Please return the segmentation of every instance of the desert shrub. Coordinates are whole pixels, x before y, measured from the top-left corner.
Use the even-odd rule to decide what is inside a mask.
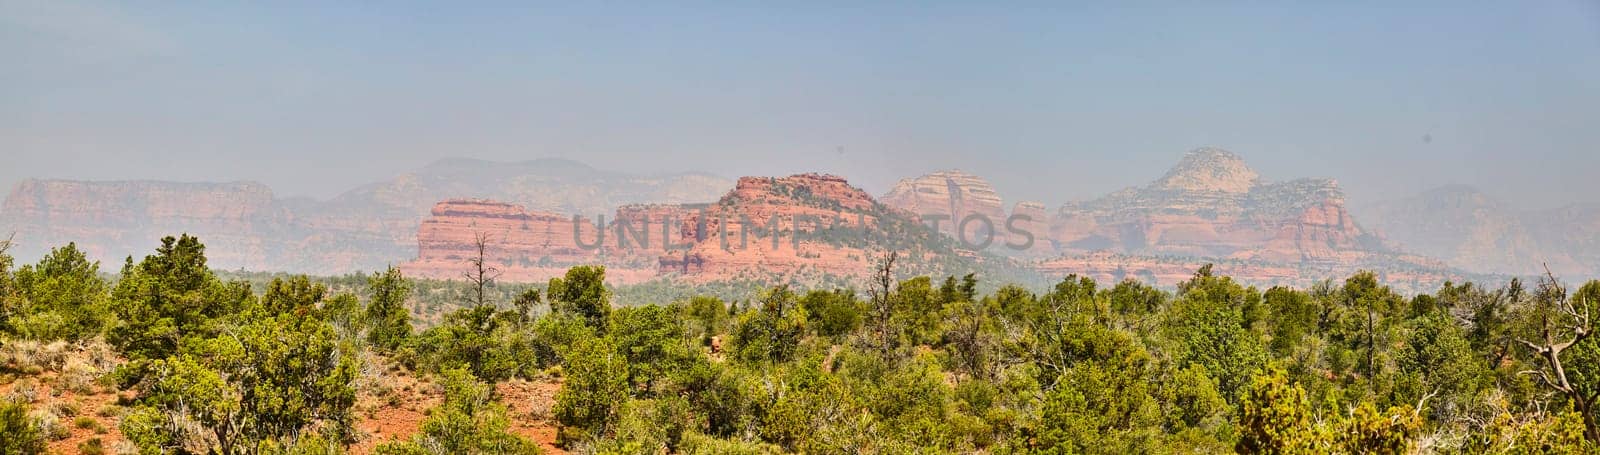
[[[103,373],[92,365],[89,360],[76,357],[67,360],[56,380],[57,388],[80,394],[88,394],[93,392],[93,386]]]
[[[81,406],[78,403],[70,401],[54,401],[49,407],[52,413],[65,417],[73,417],[78,415],[81,410]]]
[[[46,439],[53,440],[57,440],[64,439],[70,435],[70,431],[65,424],[62,423],[60,416],[47,409],[36,409],[29,413],[29,417],[33,419],[39,430]]]
[[[609,337],[582,340],[572,349],[565,366],[566,380],[556,396],[556,403],[552,411],[561,426],[560,438],[563,443],[568,444],[607,436],[616,414],[629,395],[626,363],[622,355],[618,354]]]
[[[73,420],[73,427],[80,429],[94,429],[100,426],[98,421],[91,417],[87,416],[79,416]]]
[[[45,447],[45,433],[40,427],[38,422],[30,416],[26,404],[7,400],[0,400],[0,436],[0,454],[37,454],[44,453]]]
[[[410,440],[386,443],[379,446],[374,453],[385,455],[403,455],[420,454],[443,455],[537,454],[541,452],[536,443],[508,431],[510,423],[503,405],[493,400],[491,387],[478,381],[464,367],[443,371],[444,402],[429,411],[429,416],[423,423],[419,433]]]
[[[716,438],[695,432],[684,434],[678,452],[687,455],[772,455],[784,453],[778,446],[756,442],[747,442]]]
[[[77,446],[80,455],[100,455],[105,453],[105,449],[103,442],[100,438],[91,438],[81,443]]]
[[[536,340],[524,327],[520,313],[509,310],[502,310],[486,305],[452,312],[445,316],[444,324],[428,329],[411,340],[411,350],[416,353],[418,367],[430,371],[439,371],[459,366],[467,367],[474,376],[493,383],[516,377],[531,378],[537,373],[537,363],[526,361],[537,357]]]
[[[64,366],[71,346],[64,341],[43,342],[32,340],[15,340],[0,344],[0,364],[8,364],[13,368],[28,374],[37,374],[47,371],[58,371]]]

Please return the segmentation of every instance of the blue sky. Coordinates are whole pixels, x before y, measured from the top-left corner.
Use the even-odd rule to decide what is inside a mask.
[[[629,172],[705,171],[727,176],[836,172],[877,193],[904,176],[945,168],[962,168],[993,179],[1007,199],[1055,203],[1094,196],[1154,179],[1190,148],[1216,145],[1239,153],[1268,178],[1334,177],[1357,203],[1453,183],[1474,184],[1503,199],[1541,207],[1600,198],[1600,5],[1589,1],[1479,2],[1230,2],[1073,6],[1045,3],[823,2],[730,6],[725,2],[567,4],[382,2],[383,8],[320,2],[223,5],[216,2],[0,1],[0,141],[0,186],[30,177],[98,179],[258,180],[284,194],[323,197],[452,155],[499,160],[563,157]]]

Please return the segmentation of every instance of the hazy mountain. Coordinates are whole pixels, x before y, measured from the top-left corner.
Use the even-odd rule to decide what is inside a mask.
[[[1218,270],[1254,284],[1306,284],[1311,280],[1351,273],[1361,268],[1382,271],[1391,282],[1407,283],[1423,290],[1459,275],[1440,262],[1395,249],[1355,220],[1346,208],[1345,194],[1332,179],[1299,179],[1277,182],[1266,180],[1236,155],[1223,149],[1203,148],[1191,151],[1158,180],[1091,200],[1065,203],[1047,220],[1040,205],[1019,201],[1010,214],[1038,215],[1041,223],[1024,226],[1038,238],[1038,244],[1022,258],[1033,257],[1031,267],[1051,277],[1075,273],[1113,282],[1130,276],[1167,286],[1187,278],[1204,263],[1217,263]],[[883,198],[885,204],[910,213],[958,217],[969,215],[1004,216],[1004,200],[984,178],[958,171],[943,171],[903,180]]]
[[[1332,179],[1300,179],[1281,182],[1266,182],[1237,155],[1222,149],[1204,148],[1191,151],[1162,178],[1143,186],[1125,189],[1094,200],[1064,204],[1058,211],[1052,226],[1051,240],[1064,252],[1108,251],[1125,254],[1208,257],[1285,262],[1346,262],[1361,254],[1384,251],[1383,246],[1354,220],[1345,209],[1344,195]]]
[[[482,198],[515,203],[530,209],[568,214],[604,214],[622,205],[649,202],[668,203],[705,202],[717,199],[733,181],[705,173],[680,173],[653,175],[640,175],[600,170],[576,161],[561,159],[541,159],[517,162],[496,162],[470,159],[455,158],[437,161],[415,171],[400,175],[388,180],[364,185],[335,197],[328,205],[336,207],[381,207],[398,209],[420,216],[426,214],[435,203],[448,199]]]
[[[1372,225],[1386,237],[1407,250],[1439,258],[1454,266],[1475,272],[1523,275],[1543,273],[1546,263],[1554,273],[1576,277],[1595,276],[1600,270],[1600,205],[1575,205],[1549,210],[1523,210],[1494,198],[1471,186],[1451,185],[1401,198],[1374,203],[1360,210],[1372,220]]]
[[[603,213],[623,204],[651,202],[693,202],[716,200],[732,181],[701,173],[639,175],[602,171],[574,161],[550,159],[508,163],[448,158],[394,178],[357,187],[329,201],[276,197],[268,186],[252,182],[216,183],[187,183],[152,181],[97,182],[61,180],[27,180],[15,186],[0,207],[0,233],[16,232],[16,256],[25,260],[37,258],[53,247],[75,242],[97,259],[115,262],[128,255],[142,256],[153,250],[161,236],[187,232],[201,237],[209,246],[212,267],[327,273],[374,269],[416,258],[418,225],[437,201],[454,198],[493,198],[564,213]]]

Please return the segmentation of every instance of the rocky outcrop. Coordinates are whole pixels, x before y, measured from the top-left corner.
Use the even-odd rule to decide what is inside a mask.
[[[688,217],[676,242],[685,246],[682,250],[666,252],[659,257],[659,273],[696,281],[707,281],[746,278],[794,277],[802,275],[860,277],[870,273],[874,250],[883,247],[883,222],[892,221],[899,227],[915,227],[914,221],[891,213],[865,192],[848,184],[842,177],[820,174],[801,174],[787,177],[747,177],[739,179],[735,188],[713,205]]]
[[[1237,194],[1248,193],[1260,183],[1259,175],[1245,164],[1241,158],[1226,150],[1215,148],[1200,148],[1191,151],[1179,163],[1160,179],[1153,183],[1150,188],[1181,193],[1218,193]]]
[[[991,224],[1002,223],[1006,216],[1001,197],[989,182],[977,176],[958,170],[945,170],[913,178],[902,179],[881,199],[884,204],[913,214],[931,225],[936,225],[941,233],[955,235],[958,229],[969,216],[982,216],[991,222],[986,224],[975,221],[966,223],[962,235],[969,240],[988,236],[1000,229],[989,229]]]
[[[556,261],[566,263],[584,261],[597,257],[599,253],[579,245],[581,241],[595,242],[598,228],[588,219],[543,212],[529,212],[519,205],[483,200],[448,200],[436,204],[429,219],[422,221],[417,234],[419,258],[423,260],[461,260],[475,256],[477,235],[485,235],[489,256],[493,258],[514,258],[526,262],[547,262]]]
[[[954,250],[951,243],[905,214],[878,203],[868,194],[835,175],[801,174],[785,177],[744,177],[717,202],[704,204],[636,204],[619,207],[600,230],[601,220],[528,210],[513,204],[483,200],[450,200],[438,203],[417,231],[419,257],[401,268],[413,276],[452,278],[467,270],[479,233],[491,238],[487,255],[509,281],[540,281],[562,274],[567,266],[579,264],[605,264],[610,282],[622,284],[660,277],[692,282],[746,279],[769,281],[828,279],[858,279],[870,274],[875,256],[890,248],[904,252],[908,270],[948,261],[972,261]]]
[[[1001,250],[1017,252],[1021,256],[1030,257],[1053,256],[1057,252],[1050,238],[1050,217],[1044,204],[1030,201],[1022,201],[1013,206],[1011,213],[1007,219],[1007,224],[1001,229],[1006,243]]]
[[[410,276],[444,279],[458,278],[471,269],[469,260],[477,257],[477,243],[481,235],[485,246],[484,256],[504,281],[539,282],[563,274],[568,267],[580,264],[608,265],[608,276],[615,281],[627,282],[653,275],[653,256],[641,249],[622,248],[608,235],[617,232],[610,228],[605,235],[591,219],[579,216],[527,210],[520,205],[479,199],[457,199],[438,202],[417,230],[418,257],[399,267]]]
[[[333,224],[335,219],[360,219],[366,225],[383,227],[386,237],[400,241],[411,253],[400,257],[418,257],[423,218],[431,217],[439,201],[478,199],[508,202],[540,214],[582,217],[590,219],[608,215],[619,206],[646,203],[684,204],[710,201],[719,196],[729,183],[726,179],[702,173],[641,175],[599,170],[579,162],[562,159],[540,159],[517,162],[499,162],[454,158],[435,162],[415,171],[348,191],[324,205],[339,208],[324,222]]]
[[[1053,246],[1048,240],[1049,218],[1043,205],[1035,202],[1019,202],[1009,213],[1005,210],[1003,198],[986,179],[958,170],[945,170],[913,178],[902,179],[880,199],[885,205],[913,215],[917,220],[973,248],[987,244],[986,252],[1011,256],[1032,256],[1049,255],[1054,252]]]
[[[1344,276],[1363,269],[1380,271],[1387,282],[1408,290],[1431,290],[1445,280],[1460,280],[1471,276],[1427,257],[1402,253],[1361,226],[1348,211],[1343,193],[1332,179],[1302,179],[1279,182],[1266,181],[1233,153],[1212,147],[1191,151],[1171,171],[1148,185],[1125,189],[1098,199],[1062,205],[1049,224],[1049,241],[1060,256],[1033,262],[1034,269],[1050,277],[1073,273],[1113,281],[1129,278],[1169,286],[1190,278],[1195,270],[1208,263],[1216,263],[1216,272],[1257,285],[1309,285],[1320,279]]]

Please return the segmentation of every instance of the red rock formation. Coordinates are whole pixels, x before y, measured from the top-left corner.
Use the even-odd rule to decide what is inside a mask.
[[[1188,278],[1199,266],[1215,262],[1217,273],[1229,275],[1248,283],[1309,285],[1312,281],[1349,275],[1359,269],[1384,270],[1397,282],[1411,280],[1423,291],[1445,279],[1461,279],[1442,264],[1422,257],[1397,253],[1359,225],[1345,208],[1345,199],[1334,180],[1304,179],[1278,183],[1264,182],[1234,154],[1218,149],[1199,149],[1191,152],[1172,170],[1151,185],[1123,190],[1096,200],[1064,205],[1051,222],[1049,238],[1063,256],[1036,262],[1033,268],[1051,277],[1074,273],[1100,279],[1134,277],[1168,286]]]
[[[1003,206],[1003,199],[988,181],[980,177],[957,170],[947,170],[912,178],[902,179],[880,200],[883,204],[915,216],[916,220],[926,225],[937,227],[939,231],[972,248],[987,244],[986,252],[1007,256],[1037,257],[1054,255],[1056,251],[1051,241],[1049,218],[1044,205],[1034,202],[1019,202],[1007,213]]]
[[[906,212],[886,207],[835,175],[804,174],[778,178],[746,177],[716,203],[690,206],[663,204],[620,207],[603,233],[587,219],[574,224],[569,216],[525,211],[521,206],[480,200],[456,200],[439,203],[419,230],[419,259],[405,267],[412,275],[451,278],[466,270],[475,232],[486,232],[499,240],[489,255],[501,258],[506,280],[540,281],[563,273],[566,266],[582,263],[608,264],[608,277],[618,284],[665,276],[692,282],[739,279],[782,280],[828,277],[862,279],[872,272],[874,257],[890,247],[905,252],[908,264],[953,264],[962,270],[916,270],[911,273],[964,273],[983,269],[988,261],[1007,260],[949,245]],[[1222,172],[1187,167],[1188,171],[1171,173],[1155,190],[1129,190],[1068,210],[1048,228],[1040,203],[1018,203],[1011,214],[1022,215],[1012,227],[1037,235],[1035,246],[1020,253],[1028,267],[1044,276],[1085,275],[1107,283],[1130,277],[1165,286],[1187,279],[1203,264],[1216,262],[1216,271],[1252,284],[1308,285],[1315,280],[1344,276],[1362,267],[1390,271],[1392,278],[1422,283],[1448,276],[1438,263],[1377,250],[1343,207],[1343,201],[1331,181],[1305,181],[1263,185],[1250,173],[1228,165]],[[1242,193],[1228,183],[1213,191],[1193,186],[1220,175],[1228,182],[1251,182],[1254,186]],[[576,229],[585,245],[601,242],[600,248],[586,248],[570,236]],[[1006,235],[995,242],[1021,242],[1021,236]],[[1216,164],[1214,155],[1200,162]],[[1058,244],[1068,253],[1055,254]],[[629,237],[627,248],[617,241]]]
[[[688,217],[676,243],[688,246],[684,250],[665,252],[659,259],[659,272],[695,281],[705,281],[746,277],[755,278],[810,274],[842,276],[863,276],[870,272],[872,254],[865,245],[849,245],[845,236],[856,236],[862,228],[875,229],[884,210],[870,196],[835,175],[802,174],[780,178],[745,177],[738,181],[736,188],[714,205]],[[823,238],[835,234],[837,239]]]
[[[402,270],[413,276],[446,279],[456,278],[469,269],[468,260],[476,256],[476,241],[480,234],[486,236],[486,256],[507,281],[536,282],[560,275],[570,266],[580,264],[600,264],[608,266],[608,278],[621,282],[636,281],[653,276],[652,255],[642,249],[618,247],[615,228],[602,235],[592,220],[569,215],[529,211],[518,205],[484,200],[448,200],[436,204],[429,219],[422,221],[417,234],[418,258],[401,266]],[[630,211],[636,222],[642,220],[643,214]]]
[[[1034,257],[1055,255],[1056,250],[1051,240],[1050,219],[1043,204],[1024,200],[1015,205],[1005,224],[1000,226],[1005,244],[996,248],[1015,252],[1021,255]],[[1020,247],[1026,245],[1028,247],[1017,249],[1012,247]]]

